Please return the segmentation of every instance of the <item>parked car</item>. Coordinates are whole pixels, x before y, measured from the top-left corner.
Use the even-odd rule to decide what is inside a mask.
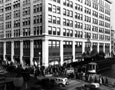
[[[60,87],[64,87],[69,84],[69,82],[67,78],[63,77],[50,77],[49,80],[55,80],[53,81],[57,84],[56,85]]]
[[[101,86],[96,83],[88,83],[90,84],[85,84],[84,86],[85,88],[89,88],[89,90],[100,90],[99,87]]]
[[[69,84],[69,82],[67,78],[57,77],[55,79],[56,84],[61,87],[64,87]]]

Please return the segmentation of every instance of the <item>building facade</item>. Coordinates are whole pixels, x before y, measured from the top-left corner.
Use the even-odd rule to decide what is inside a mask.
[[[115,31],[113,30],[111,30],[111,50],[115,55]]]
[[[98,51],[98,52],[102,51],[106,53],[107,55],[107,53],[111,52],[111,19],[110,21],[111,13],[111,2],[108,0],[0,0],[0,54],[1,60],[3,60],[15,62],[19,62],[22,64],[26,64],[33,65],[35,61],[39,65],[47,66],[51,64],[59,64],[68,63],[81,60],[82,53],[86,52],[88,50],[87,47],[89,47],[87,43],[87,38],[90,37],[91,44],[90,46],[92,51],[94,49]]]

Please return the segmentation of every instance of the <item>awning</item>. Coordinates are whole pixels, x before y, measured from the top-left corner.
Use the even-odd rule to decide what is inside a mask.
[[[73,56],[64,56],[63,60],[64,59],[65,60],[69,60],[73,58]]]
[[[59,63],[60,59],[60,55],[59,57],[57,56],[55,57],[49,57],[49,62],[51,62],[58,61]]]

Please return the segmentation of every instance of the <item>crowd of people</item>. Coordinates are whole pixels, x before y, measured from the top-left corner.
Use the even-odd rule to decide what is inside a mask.
[[[31,74],[32,76],[33,74],[34,78],[36,78],[40,76],[44,76],[45,78],[45,75],[52,74],[54,76],[58,76],[71,78],[83,80],[89,82],[97,82],[101,84],[107,84],[108,82],[108,78],[103,77],[100,75],[96,76],[98,75],[94,74],[96,75],[92,74],[88,74],[85,69],[80,66],[81,67],[72,67],[71,65],[67,66],[65,63],[63,66],[59,65],[48,66],[46,69],[44,66],[39,67],[35,66],[28,66],[30,65],[23,66],[20,64],[15,64],[11,62],[12,63],[6,63],[4,62],[0,64],[9,72],[13,72],[20,76],[21,75],[24,79],[24,80],[26,83],[29,79]]]

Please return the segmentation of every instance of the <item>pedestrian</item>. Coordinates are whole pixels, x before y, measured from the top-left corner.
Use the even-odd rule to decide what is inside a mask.
[[[99,80],[100,85],[102,85],[102,77],[100,77]]]
[[[14,82],[13,83],[15,87],[15,90],[21,90],[23,86],[24,82],[24,80],[21,74],[19,72],[15,78],[14,77]]]

